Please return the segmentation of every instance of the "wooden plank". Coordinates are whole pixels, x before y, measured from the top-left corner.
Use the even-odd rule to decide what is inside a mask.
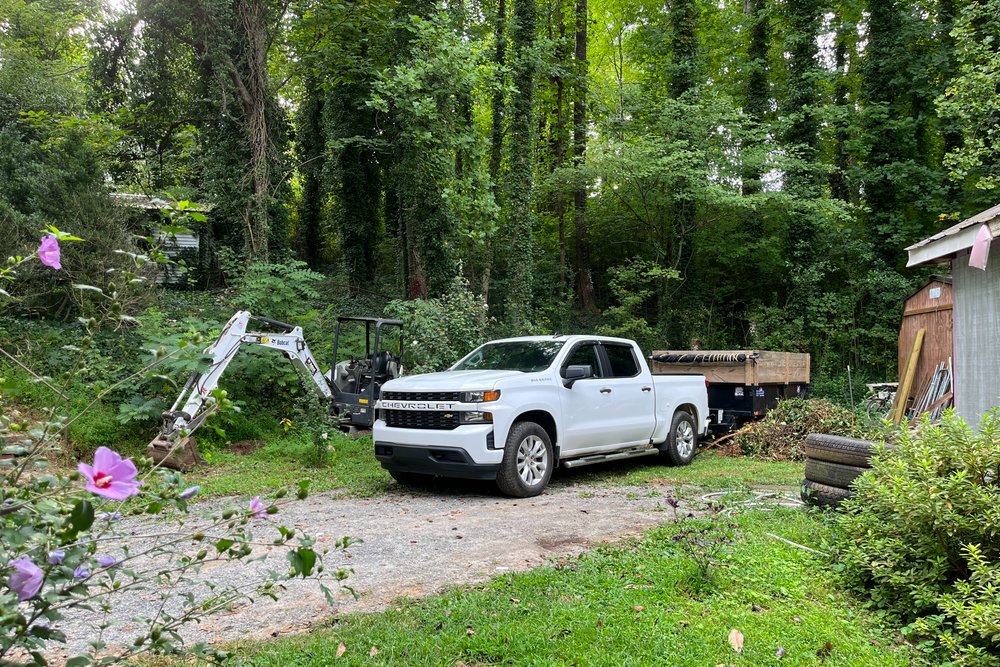
[[[897,391],[890,414],[894,425],[899,425],[903,417],[919,358],[925,333],[925,329],[920,329],[917,333],[903,374],[900,377],[900,382],[899,391]]]
[[[945,305],[922,308],[903,312],[903,317],[915,316],[920,314],[952,310],[954,308],[953,304],[947,304]]]

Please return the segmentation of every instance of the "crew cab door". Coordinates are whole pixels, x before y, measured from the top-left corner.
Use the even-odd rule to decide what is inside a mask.
[[[613,415],[611,420],[616,438],[612,441],[618,444],[645,445],[649,443],[654,431],[656,420],[655,408],[656,404],[655,392],[651,375],[646,365],[637,358],[635,345],[605,341],[601,344],[606,371],[601,387],[611,388],[614,401]]]
[[[595,341],[584,342],[575,345],[560,366],[560,377],[564,376],[566,368],[571,365],[590,365],[595,377],[577,380],[572,388],[560,387],[560,400],[562,412],[561,456],[579,450],[603,446],[615,442],[613,420],[614,398],[610,389],[604,382],[604,362],[599,344]]]

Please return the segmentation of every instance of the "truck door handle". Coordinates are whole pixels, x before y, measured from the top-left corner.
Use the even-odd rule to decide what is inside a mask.
[[[600,389],[600,393],[611,393],[611,388],[610,388],[605,387]]]
[[[644,392],[648,392],[652,390],[652,388],[648,386],[645,386],[640,389]]]

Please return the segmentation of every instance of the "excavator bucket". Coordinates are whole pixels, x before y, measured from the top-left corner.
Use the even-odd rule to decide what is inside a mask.
[[[147,456],[151,457],[156,464],[183,472],[188,472],[199,466],[208,464],[199,455],[195,438],[192,435],[174,442],[160,435],[147,445]]]

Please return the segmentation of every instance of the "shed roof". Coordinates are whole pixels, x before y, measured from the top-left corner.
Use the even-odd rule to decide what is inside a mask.
[[[1000,236],[1000,203],[993,207],[981,212],[938,233],[906,248],[908,255],[907,267],[940,264],[954,256],[959,252],[971,248],[980,226],[988,223],[995,238]]]

